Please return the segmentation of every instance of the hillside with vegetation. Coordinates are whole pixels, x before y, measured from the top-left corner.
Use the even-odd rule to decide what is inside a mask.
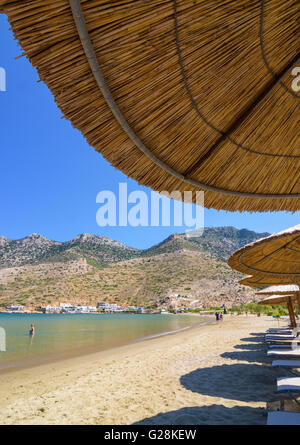
[[[192,238],[184,234],[172,235],[162,242],[146,250],[138,250],[98,235],[82,234],[70,241],[62,242],[53,241],[38,235],[34,234],[20,240],[10,240],[0,237],[0,307],[12,303],[21,304],[32,308],[47,304],[55,304],[63,302],[94,304],[100,301],[115,302],[121,305],[140,305],[148,307],[157,307],[163,305],[169,295],[178,294],[198,301],[203,307],[216,306],[222,303],[240,305],[251,301],[255,298],[253,290],[238,284],[241,275],[233,270],[226,264],[227,257],[235,250],[244,245],[269,234],[259,234],[245,229],[239,230],[232,227],[210,227],[205,229],[202,237]]]

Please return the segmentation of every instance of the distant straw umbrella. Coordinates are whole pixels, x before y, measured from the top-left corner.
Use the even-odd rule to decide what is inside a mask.
[[[84,136],[89,143],[117,168],[140,183],[158,191],[205,191],[205,206],[209,208],[253,211],[286,210],[300,210],[300,132],[299,94],[292,85],[295,80],[294,70],[299,60],[299,0],[226,1],[206,0],[121,0],[109,2],[102,0],[0,0],[0,10],[7,14],[14,33],[25,53],[54,95],[56,103],[64,115]]]
[[[299,288],[297,284],[300,283],[300,225],[298,225],[283,231],[255,241],[243,247],[232,254],[227,263],[234,269],[246,274],[253,274],[252,277],[248,277],[241,281],[252,286],[266,286],[266,282],[272,284],[277,282],[288,283],[295,286],[289,287],[289,294],[294,294],[297,299],[299,294]],[[287,286],[277,286],[277,290],[276,294],[281,293],[282,288]],[[266,294],[266,289],[260,292]],[[292,310],[291,302],[289,304],[290,310]],[[272,289],[268,291],[272,293]]]
[[[274,279],[279,280],[283,283],[297,284],[300,283],[300,224],[283,231],[255,241],[246,245],[232,254],[227,262],[233,269],[246,274],[254,276],[254,280],[258,277],[263,277],[270,282]]]
[[[298,285],[280,285],[278,286],[271,286],[260,291],[256,293],[256,295],[261,296],[265,295],[266,296],[279,296],[281,295],[288,296],[292,297],[292,299],[297,305],[298,310],[298,314],[300,314],[300,290]]]
[[[264,296],[264,295],[268,296],[272,296],[277,295],[277,296],[284,295],[294,295],[296,298],[300,292],[299,286],[297,285],[278,285],[276,286],[271,286],[257,292],[256,295],[260,296]]]
[[[300,313],[300,294],[298,285],[289,285],[289,280],[284,281],[280,276],[274,276],[270,277],[268,275],[264,276],[251,276],[241,279],[239,283],[246,286],[255,287],[259,287],[270,286],[258,292],[255,294],[260,296],[265,295],[283,295],[287,294],[292,295],[294,300],[297,302],[298,310],[298,316]],[[279,285],[273,285],[275,284],[281,284]]]
[[[284,279],[279,276],[271,276],[271,277],[267,275],[266,276],[262,275],[255,275],[251,276],[248,276],[240,280],[239,283],[245,286],[254,287],[259,287],[257,288],[276,285],[288,285],[292,282],[288,279]]]

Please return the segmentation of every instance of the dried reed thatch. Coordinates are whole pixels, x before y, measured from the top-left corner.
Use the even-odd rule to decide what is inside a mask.
[[[269,295],[269,297],[259,302],[261,304],[287,304],[289,309],[291,319],[291,323],[293,323],[293,319],[294,315],[292,314],[293,310],[292,305],[297,303],[298,311],[298,315],[300,312],[300,291],[298,285],[283,285],[279,286],[271,286],[255,294],[260,296],[265,295]]]
[[[15,35],[31,62],[37,69],[40,77],[50,88],[61,111],[84,136],[89,143],[117,168],[140,183],[159,191],[205,190],[205,207],[218,209],[260,211],[275,210],[298,210],[300,206],[299,94],[291,88],[293,78],[292,71],[299,59],[299,0],[264,0],[255,2],[226,0],[113,0],[109,2],[101,0],[0,0],[0,8],[8,17]]]
[[[286,283],[295,284],[300,283],[300,224],[293,227],[273,235],[258,240],[243,247],[231,255],[227,263],[234,269],[246,274],[254,273],[254,277],[263,276],[270,281],[273,276],[281,281],[281,284]]]
[[[260,291],[255,294],[258,295],[270,295],[268,296],[277,295],[288,295],[292,296],[292,295],[296,296],[300,296],[300,292],[299,287],[298,285],[281,285],[277,286],[271,286]]]
[[[267,304],[274,305],[284,305],[288,304],[289,298],[291,298],[292,303],[295,303],[297,299],[295,296],[274,295],[266,298],[258,302],[258,304],[265,305],[269,305]]]
[[[297,326],[293,305],[297,303],[298,311],[298,315],[300,312],[300,301],[298,296],[294,294],[295,295],[276,295],[270,296],[264,299],[259,302],[258,303],[262,305],[287,305],[290,319],[290,327],[294,328]]]
[[[249,276],[244,278],[239,281],[240,284],[251,287],[263,287],[275,285],[287,285],[291,283],[291,279],[285,279],[280,276],[258,275],[254,275],[256,276]]]

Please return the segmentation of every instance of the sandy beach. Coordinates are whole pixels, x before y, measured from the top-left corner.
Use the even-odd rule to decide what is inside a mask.
[[[226,316],[224,321],[190,329],[162,337],[135,343],[101,352],[44,365],[1,374],[0,403],[0,424],[190,424],[266,424],[266,418],[262,415],[267,403],[276,399],[274,394],[277,372],[269,367],[270,359],[267,359],[261,335],[267,328],[277,326],[277,322],[270,317],[242,316]]]

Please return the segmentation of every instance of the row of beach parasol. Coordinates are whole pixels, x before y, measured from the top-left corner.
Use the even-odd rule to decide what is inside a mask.
[[[296,303],[300,314],[300,292],[299,288],[300,280],[300,225],[298,225],[278,233],[258,240],[243,247],[231,255],[227,263],[234,269],[240,272],[250,275],[240,281],[241,284],[253,287],[261,287],[265,288],[257,293],[261,296],[265,295],[270,297],[260,302],[263,304],[287,304],[290,317],[290,324],[292,328],[296,327],[295,315],[292,304]]]
[[[243,247],[231,255],[228,262],[233,269],[250,275],[240,281],[241,284],[253,287],[260,287],[264,288],[255,294],[264,298],[258,302],[264,305],[287,305],[290,321],[289,326],[269,329],[264,337],[268,347],[268,356],[276,356],[277,360],[272,362],[272,366],[290,373],[291,377],[281,377],[277,379],[277,393],[286,393],[294,401],[293,410],[278,409],[268,412],[268,425],[283,425],[300,424],[300,403],[297,397],[300,393],[300,375],[296,371],[300,366],[300,343],[299,328],[293,306],[297,307],[298,317],[300,313],[300,270],[299,266],[300,258],[300,224],[289,229],[258,240]]]
[[[210,0],[118,0],[114,1],[94,0],[0,0],[0,11],[6,14],[16,38],[42,80],[47,84],[64,116],[82,133],[88,143],[114,166],[140,183],[155,190],[168,192],[205,191],[205,207],[233,211],[296,211],[300,209],[300,120],[299,103],[300,93],[299,0],[222,1]]]

